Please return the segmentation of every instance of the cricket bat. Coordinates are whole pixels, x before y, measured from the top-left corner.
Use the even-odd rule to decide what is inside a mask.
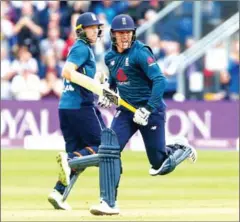
[[[108,98],[111,102],[117,106],[122,106],[135,113],[136,110],[137,109],[122,99],[121,98],[118,94],[112,91],[108,88],[101,85],[100,83],[93,79],[89,77],[74,70],[71,73],[71,79],[70,81],[87,89],[95,94],[99,95],[100,96],[104,96]]]

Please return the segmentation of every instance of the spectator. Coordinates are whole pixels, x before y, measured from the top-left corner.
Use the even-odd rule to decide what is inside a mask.
[[[45,30],[46,36],[47,37],[48,30],[52,28],[59,28],[60,26],[60,16],[59,12],[52,12],[49,16],[49,21],[46,27],[47,27],[49,28]]]
[[[31,2],[27,1],[22,3],[21,15],[20,19],[14,27],[13,30],[14,34],[17,35],[18,43],[20,46],[24,45],[28,46],[33,56],[37,58],[39,57],[39,43],[38,38],[42,36],[43,32],[42,28],[38,25],[38,19],[37,15],[33,13],[33,7]]]
[[[129,1],[129,5],[128,7],[127,14],[131,16],[133,19],[135,23],[135,24],[140,25],[141,22],[142,24],[142,19],[143,19],[145,14],[147,10],[151,8],[149,4],[149,2],[144,1],[132,0],[134,1]]]
[[[156,11],[157,12],[163,9],[165,4],[163,0],[150,0],[149,3],[149,4],[151,8],[152,9]]]
[[[239,67],[239,40],[235,40],[232,45],[232,48],[229,60],[228,61],[228,66],[226,71],[222,71],[220,76],[220,80],[222,84],[222,88],[226,91],[224,93],[220,94],[223,97],[219,96],[221,100],[224,97],[228,99],[233,100],[239,99]]]
[[[12,43],[11,41],[13,37],[13,24],[9,18],[10,16],[9,17],[10,6],[7,2],[3,1],[1,3],[1,45],[5,47],[5,50],[7,50],[6,54],[10,55],[12,45],[10,44]]]
[[[149,45],[149,46],[152,50],[154,55],[157,60],[159,59],[163,59],[163,58],[165,54],[164,49],[163,51],[160,38],[157,34],[153,33],[155,34],[151,34],[147,36],[147,45]]]
[[[77,36],[76,37],[75,25],[76,27],[76,22],[79,16],[79,15],[80,14],[76,13],[71,16],[71,29],[67,39],[65,42],[64,47],[62,53],[62,59],[65,60],[68,54],[70,48],[73,44],[74,43]]]
[[[138,20],[138,24],[141,25],[147,22],[149,22],[155,19],[157,15],[157,12],[152,9],[150,9],[146,11],[143,18]]]
[[[219,8],[220,13],[220,17],[224,20],[228,19],[229,18],[234,14],[238,12],[239,12],[239,1],[218,1],[219,6],[220,4],[220,10]],[[213,7],[213,11],[215,11],[216,6],[216,2]]]
[[[166,54],[164,58],[159,60],[158,63],[159,64],[162,71],[165,75],[167,80],[167,86],[164,95],[165,98],[172,98],[175,93],[176,93],[177,87],[177,74],[179,63],[180,48],[180,44],[178,42],[172,41],[165,41],[164,46],[165,47],[164,50]]]
[[[98,43],[93,47],[97,63],[97,71],[103,71],[105,67],[103,59],[104,52],[110,47],[109,23],[114,15],[123,13],[130,14],[136,22],[137,26],[153,19],[157,14],[169,2],[161,0],[140,1],[136,0],[108,1],[110,0],[92,1],[11,1],[1,1],[1,66],[1,98],[12,98],[9,88],[14,77],[19,75],[27,77],[29,73],[34,75],[38,74],[42,79],[41,84],[42,94],[44,98],[57,98],[59,95],[60,83],[57,90],[52,90],[53,80],[58,81],[59,70],[69,51],[76,37],[75,28],[75,24],[79,14],[88,11],[92,11],[97,12],[99,18],[104,24],[103,41]],[[178,57],[180,50],[179,43],[184,47],[188,48],[195,43],[194,39],[188,37],[192,35],[192,28],[193,2],[185,2],[163,19],[155,23],[151,30],[157,34],[142,33],[138,38],[150,45],[156,58],[167,78],[168,82],[167,91],[164,98],[172,98],[177,86],[177,75]],[[196,85],[192,73],[200,74],[204,73],[204,96],[210,100],[231,99],[239,99],[239,52],[236,48],[240,41],[234,41],[235,48],[231,53],[230,57],[228,58],[226,47],[220,44],[207,51],[204,59],[200,59],[187,67],[186,68],[186,85]],[[237,7],[222,7],[225,5],[230,6],[237,5],[234,3],[227,3],[206,1],[202,3],[202,34],[204,35],[236,12]],[[55,63],[51,60],[56,60],[56,70],[49,69],[48,58],[50,63]],[[37,62],[41,71],[38,72]],[[187,95],[193,92],[187,91]],[[210,92],[209,97],[205,96]]]
[[[18,51],[18,53],[17,57],[13,62],[11,66],[11,71],[12,75],[16,75],[17,74],[21,75],[27,69],[29,73],[36,74],[38,73],[38,68],[37,61],[35,58],[34,59],[26,46],[21,46]]]
[[[25,46],[21,46],[19,50],[18,55],[18,59],[16,59],[13,63],[11,67],[10,75],[14,75],[11,85],[11,91],[13,94],[15,99],[22,100],[35,100],[40,99],[40,80],[38,76],[37,75],[38,70],[37,61],[33,58],[31,54]]]
[[[205,91],[209,93],[218,93],[220,90],[220,72],[221,72],[227,69],[228,58],[227,57],[227,52],[222,42],[214,47],[208,50],[205,56],[205,65],[204,69],[205,81]]]
[[[81,14],[87,11],[88,11],[89,5],[90,5],[90,1],[66,1],[66,5],[64,10],[61,14],[60,26],[63,27],[63,31],[64,35],[63,38],[66,40],[68,37],[71,31],[71,18],[73,14]]]
[[[11,84],[11,88],[12,94],[13,94],[15,99],[20,100],[38,100],[41,98],[40,89],[40,81],[39,77],[35,74],[33,74],[26,69],[24,69],[21,75],[16,75],[13,79],[13,80]]]
[[[55,99],[60,97],[62,90],[63,85],[62,81],[60,77],[61,69],[54,55],[49,53],[48,54],[46,58],[46,64],[44,68],[45,76],[41,81],[41,94],[43,99]]]
[[[68,5],[71,6],[72,10],[71,11],[72,14],[75,13],[81,14],[87,11],[88,11],[90,5],[90,1],[68,1]]]
[[[205,58],[205,69],[211,72],[222,71],[222,70],[226,70],[228,60],[227,57],[227,52],[225,48],[223,43],[219,43],[221,44],[218,44],[214,47],[207,51]]]
[[[61,75],[61,71],[62,67],[60,61],[56,59],[55,52],[52,50],[48,50],[45,57],[44,56],[42,67],[41,65],[41,69],[39,73],[40,78],[42,79],[46,77],[46,73],[50,71],[55,73],[57,77],[60,77]]]
[[[116,4],[114,1],[108,0],[101,0],[103,1],[99,2],[94,9],[94,13],[97,15],[101,14],[105,14],[108,22],[109,24],[111,23],[113,18],[117,15],[117,9],[115,8]]]
[[[65,27],[61,25],[60,20],[62,16],[61,15],[59,12],[54,12],[49,15],[49,22],[47,28],[45,28],[45,33],[44,38],[47,38],[48,32],[48,30],[55,28],[59,29],[60,31],[60,38],[66,40],[68,36],[69,32],[69,28],[65,28]]]
[[[42,99],[59,99],[61,95],[63,86],[62,80],[59,78],[57,78],[55,73],[50,71],[49,70],[46,74],[46,75],[45,79],[41,80],[41,88],[40,88]]]
[[[188,77],[189,75],[190,77],[191,73],[196,72],[203,70],[203,63],[202,59],[200,59],[196,61],[191,64],[186,68],[186,73]],[[188,37],[186,40],[185,44],[185,48],[186,50],[192,47],[196,42],[196,40],[192,37]]]
[[[36,8],[38,12],[42,11],[43,10],[47,7],[47,2],[45,1],[31,1],[32,3]]]
[[[41,20],[40,19],[40,24],[42,28],[46,28],[48,25],[50,21],[50,18],[51,14],[56,13],[60,14],[60,1],[47,1],[47,6],[40,12],[40,16]],[[46,32],[44,34],[46,37]]]
[[[8,3],[4,1],[2,2],[1,3],[1,35],[2,37],[0,38],[4,39],[7,38],[12,37],[13,33],[13,25],[9,18],[8,13],[9,9],[9,5],[6,4]]]
[[[202,58],[201,58],[187,66],[185,70],[186,92],[186,98],[189,99],[203,99],[204,87],[204,77],[202,72],[201,72],[203,69],[203,63]],[[192,47],[196,42],[196,40],[192,37],[188,37],[186,40],[185,44],[185,48],[186,50]]]
[[[13,23],[16,23],[17,19],[18,21],[18,16],[17,9],[14,8],[12,4],[13,4],[13,1],[1,1],[1,17],[3,16],[7,16],[4,18],[6,18]]]
[[[1,99],[11,99],[10,84],[10,82],[11,76],[7,74],[10,72],[10,65],[11,65],[10,61],[7,57],[7,51],[5,47],[1,47]]]
[[[230,79],[229,86],[230,99],[234,100],[239,99],[239,75],[240,65],[239,67],[240,62],[239,45],[239,40],[235,40],[233,43],[233,49],[231,54],[230,57],[228,65],[228,71]]]
[[[41,54],[44,55],[49,50],[53,50],[55,53],[58,59],[61,60],[62,58],[62,54],[61,52],[63,51],[65,43],[63,39],[60,38],[60,31],[58,27],[54,27],[48,30],[48,37],[40,42],[40,46]]]

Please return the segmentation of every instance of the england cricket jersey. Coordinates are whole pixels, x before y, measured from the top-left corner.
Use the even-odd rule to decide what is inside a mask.
[[[163,95],[166,83],[166,79],[162,73],[158,65],[155,60],[154,56],[150,48],[139,41],[135,41],[131,47],[122,53],[118,53],[114,47],[106,54],[105,58],[105,62],[109,70],[109,82],[111,88],[117,88],[122,99],[123,99],[137,108],[140,107],[145,106],[149,109],[154,112],[166,110],[165,109],[166,106],[163,100]]]
[[[64,87],[62,95],[59,104],[59,109],[78,109],[82,106],[86,106],[93,105],[94,97],[93,93],[76,84],[64,79]],[[91,46],[82,40],[77,40],[73,46],[72,47],[68,55],[67,60],[69,62],[76,64],[78,67],[77,71],[88,76],[92,78],[94,78],[94,77],[96,70],[96,66],[95,59]]]

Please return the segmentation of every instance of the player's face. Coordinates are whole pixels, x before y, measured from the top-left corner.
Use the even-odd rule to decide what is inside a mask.
[[[130,48],[132,40],[133,35],[133,31],[115,31],[114,33],[116,40],[116,44],[119,52],[123,51],[129,48]]]
[[[96,43],[98,35],[98,32],[99,30],[97,25],[93,25],[95,26],[91,26],[84,28],[84,29],[86,33],[86,35],[90,42],[94,44],[95,43]]]

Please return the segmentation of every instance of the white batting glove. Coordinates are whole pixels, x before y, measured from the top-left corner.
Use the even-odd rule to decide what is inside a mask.
[[[110,108],[112,105],[111,101],[106,97],[104,96],[99,96],[98,101],[98,103],[97,104],[101,107],[106,108]]]
[[[146,109],[147,108],[142,107],[138,109],[137,109],[134,115],[133,120],[136,123],[140,125],[145,126],[148,124],[148,119],[151,113],[151,112]]]

